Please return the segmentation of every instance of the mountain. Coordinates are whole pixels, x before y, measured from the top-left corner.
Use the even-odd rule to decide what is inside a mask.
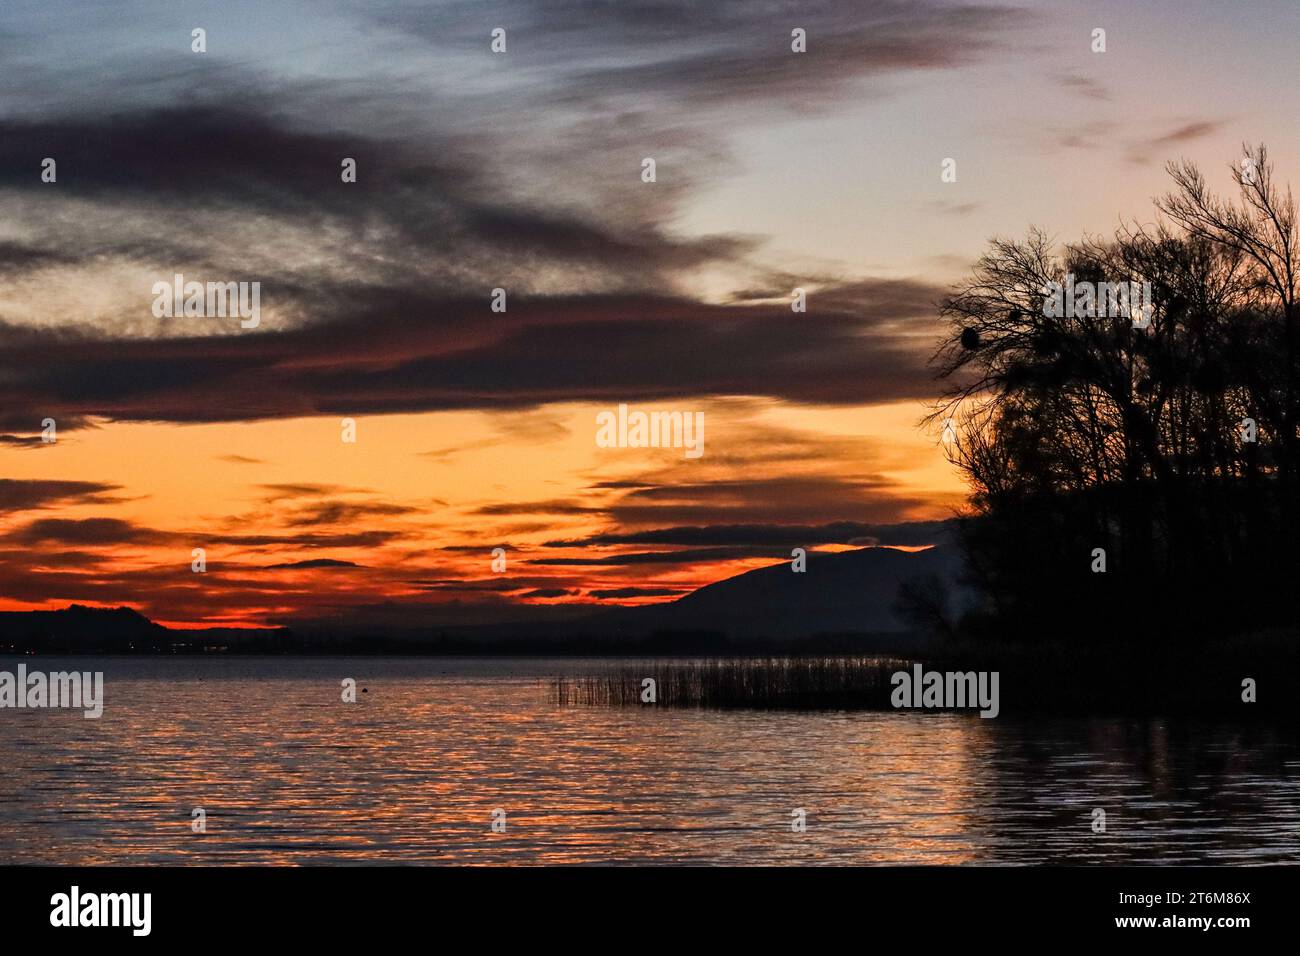
[[[796,572],[789,561],[750,571],[697,589],[675,601],[650,605],[614,607],[578,619],[545,613],[562,608],[540,608],[530,621],[484,625],[443,626],[440,633],[458,641],[473,641],[485,644],[527,641],[557,649],[583,642],[603,642],[612,647],[627,648],[639,645],[656,650],[685,652],[720,649],[741,644],[758,649],[773,641],[788,647],[829,635],[889,638],[887,642],[901,647],[912,628],[896,611],[900,587],[906,582],[925,582],[944,592],[953,619],[973,602],[973,594],[960,583],[963,567],[958,547],[949,543],[922,551],[907,552],[891,548],[865,548],[851,551],[808,553],[806,570]],[[862,647],[862,640],[835,640],[835,647]],[[572,605],[562,609],[571,615]]]
[[[758,569],[701,588],[671,604],[671,619],[748,634],[764,632],[786,636],[826,631],[899,631],[908,629],[894,609],[902,582],[934,575],[947,584],[955,600],[964,597],[956,582],[961,570],[961,561],[953,549],[937,548],[911,553],[889,548],[867,548],[848,552],[809,554],[806,571],[794,572],[789,563]]]
[[[65,609],[56,611],[0,612],[0,651],[21,652],[31,649],[46,651],[108,652],[162,652],[169,647],[172,632],[128,607],[94,608],[74,604]]]
[[[533,652],[602,652],[640,650],[686,652],[769,645],[776,641],[789,648],[827,635],[890,636],[895,644],[910,630],[895,610],[901,584],[923,580],[944,593],[953,616],[965,607],[971,596],[958,582],[962,565],[956,547],[942,545],[918,553],[882,548],[808,553],[806,569],[796,573],[788,561],[744,573],[700,588],[670,603],[591,610],[570,606],[529,608],[530,616],[489,623],[438,624],[418,618],[419,608],[411,605],[401,625],[355,617],[306,621],[288,628],[245,631],[227,629],[169,630],[128,608],[98,609],[75,605],[61,611],[0,612],[0,652],[177,653],[205,651],[263,653],[470,653],[482,650]],[[861,646],[859,641],[840,642],[848,647]]]
[[[796,572],[789,561],[752,571],[702,587],[673,602],[609,612],[621,627],[644,631],[685,630],[720,632],[730,638],[797,638],[829,633],[901,633],[910,629],[894,609],[903,582],[936,579],[947,593],[954,613],[968,605],[971,596],[959,583],[962,565],[958,552],[953,546],[941,546],[917,552],[906,552],[890,548],[866,548],[853,551],[809,554],[805,571]]]

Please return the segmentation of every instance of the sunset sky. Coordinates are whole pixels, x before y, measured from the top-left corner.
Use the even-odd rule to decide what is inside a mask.
[[[804,548],[928,544],[965,490],[921,419],[936,390],[925,365],[941,328],[936,304],[995,235],[1019,236],[1036,223],[1063,241],[1155,219],[1150,200],[1167,189],[1166,160],[1196,159],[1222,189],[1243,142],[1267,141],[1283,182],[1300,173],[1300,5],[1291,0],[1226,1],[1194,12],[1177,0],[950,4],[934,2],[366,2],[5,2],[0,25],[0,610],[126,604],[168,625],[258,625],[316,619],[434,623],[501,618],[536,604],[604,605],[659,601]],[[261,325],[248,330],[231,318],[155,318],[152,287],[178,273],[196,281],[260,281]],[[596,415],[618,407],[705,413],[704,453],[596,445]],[[790,311],[792,288],[807,289],[807,313]],[[790,52],[793,28],[807,30],[807,53]],[[357,160],[357,183],[341,182],[342,159]],[[507,312],[490,310],[493,288],[507,289]],[[206,549],[207,572],[191,571],[191,549]],[[507,548],[507,573],[491,570],[495,547]],[[57,160],[57,182],[41,182],[44,158]],[[207,53],[190,50],[195,27],[206,29]],[[956,159],[957,182],[941,182],[943,159]],[[506,53],[489,49],[495,27],[507,32]],[[342,441],[342,418],[356,420],[356,443]],[[1106,29],[1107,52],[1091,52],[1096,27]],[[645,157],[655,158],[657,182],[641,181]],[[45,418],[56,420],[57,441],[40,440]]]

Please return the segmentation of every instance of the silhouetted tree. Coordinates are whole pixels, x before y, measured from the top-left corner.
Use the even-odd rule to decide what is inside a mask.
[[[938,574],[928,574],[907,579],[900,584],[893,608],[896,614],[916,632],[946,638],[953,636],[954,629],[951,618],[948,587]]]
[[[1112,239],[1086,238],[1055,253],[1051,239],[1035,228],[1020,242],[996,238],[967,281],[943,305],[951,325],[933,361],[948,389],[930,418],[955,418],[961,423],[948,454],[972,485],[971,511],[962,528],[971,572],[1004,626],[1023,631],[1185,634],[1296,620],[1290,599],[1297,512],[1295,233],[1294,203],[1276,185],[1262,145],[1233,173],[1242,199],[1236,205],[1211,197],[1199,172],[1189,163],[1169,164],[1178,191],[1157,202],[1166,217],[1154,226],[1122,228]],[[1131,317],[1068,317],[1044,307],[1049,283],[1066,284],[1068,274],[1078,283],[1151,283],[1150,326],[1138,328]],[[1106,573],[1094,573],[1093,549],[1105,550]]]

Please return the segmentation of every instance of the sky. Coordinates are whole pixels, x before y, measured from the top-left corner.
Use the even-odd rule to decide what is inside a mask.
[[[1299,5],[1292,2],[730,2],[365,2],[78,3],[6,1],[0,21],[0,610],[127,605],[172,626],[284,624],[312,620],[432,624],[525,617],[541,604],[586,608],[670,600],[706,583],[810,549],[931,545],[966,493],[923,415],[939,390],[926,363],[943,329],[937,305],[995,236],[1020,236],[1036,224],[1064,242],[1156,219],[1150,200],[1167,190],[1166,161],[1193,159],[1221,189],[1245,142],[1266,142],[1285,182],[1300,168]],[[704,415],[704,450],[600,446],[596,416],[619,408]],[[260,283],[258,327],[225,316],[156,316],[154,283],[186,280]],[[791,51],[793,29],[806,30],[806,53]],[[805,289],[807,311],[792,311],[792,289]],[[55,182],[41,180],[44,159],[56,160]]]

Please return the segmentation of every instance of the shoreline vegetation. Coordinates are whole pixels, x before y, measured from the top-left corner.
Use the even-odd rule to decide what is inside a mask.
[[[716,635],[659,635],[642,640],[523,640],[486,643],[463,640],[309,642],[288,647],[282,635],[258,638],[243,648],[132,641],[130,647],[75,642],[18,646],[0,639],[0,656],[56,658],[83,655],[123,657],[233,658],[298,657],[545,658],[558,660],[554,675],[542,679],[552,704],[565,707],[651,707],[784,711],[897,711],[891,700],[893,674],[920,665],[927,671],[999,674],[1000,715],[1193,716],[1300,723],[1300,642],[1294,629],[1283,628],[1213,639],[1190,635],[1116,639],[1088,644],[1057,637],[1032,640],[980,636],[832,635],[798,641],[727,641]],[[594,674],[561,662],[586,658],[609,662],[608,669]],[[655,680],[655,703],[642,702],[643,680]],[[974,708],[926,707],[921,712],[974,712]],[[1254,701],[1245,701],[1247,679],[1253,682]]]
[[[626,666],[612,672],[556,677],[551,685],[552,701],[559,706],[650,706],[644,701],[646,680],[654,680],[655,704],[668,707],[796,709],[877,709],[888,704],[891,673],[911,666],[907,661],[865,657],[735,657],[685,661],[661,660]]]
[[[719,657],[696,660],[652,659],[598,673],[556,676],[549,687],[552,702],[559,706],[830,711],[912,711],[893,706],[891,676],[920,664],[929,673],[999,673],[1001,714],[1009,716],[1044,714],[1096,716],[1191,716],[1300,722],[1300,653],[1293,635],[1281,632],[1196,647],[1105,644],[1085,648],[1054,642],[1037,645],[950,645],[926,656],[817,656]],[[651,704],[643,699],[646,678],[654,679],[656,700]],[[938,707],[921,711],[977,713],[978,707]],[[1246,680],[1253,681],[1253,701],[1247,702]]]
[[[289,629],[247,633],[171,631],[129,610],[75,609],[43,615],[0,616],[0,655],[60,657],[90,655],[202,658],[251,657],[400,657],[551,658],[560,661],[547,682],[550,699],[559,706],[640,707],[644,678],[656,680],[656,707],[808,711],[893,711],[891,675],[920,663],[927,671],[999,674],[1000,715],[1185,715],[1295,722],[1300,714],[1300,633],[1287,626],[1207,637],[1203,631],[1162,630],[1136,635],[1131,627],[1091,641],[1078,641],[1067,630],[1049,635],[1000,634],[987,618],[951,629],[892,633],[825,634],[788,640],[736,640],[712,631],[659,632],[635,639],[626,635],[525,637],[490,640],[428,632],[415,636],[299,634]],[[561,662],[593,657],[610,662],[604,673],[589,673]],[[1254,681],[1254,702],[1244,700],[1246,680]]]

